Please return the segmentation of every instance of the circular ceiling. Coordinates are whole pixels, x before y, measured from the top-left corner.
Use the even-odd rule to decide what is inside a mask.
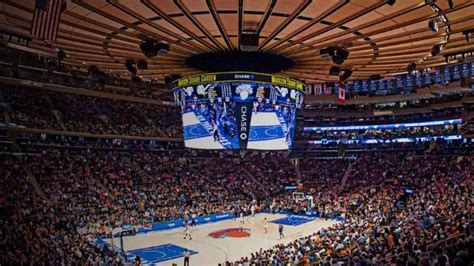
[[[281,55],[263,52],[253,51],[245,51],[233,50],[231,51],[220,51],[197,54],[190,57],[185,60],[186,65],[192,68],[198,69],[209,72],[232,71],[245,71],[265,73],[270,73],[281,72],[294,66],[294,62],[290,59]]]
[[[57,41],[48,43],[34,38],[28,48],[50,52],[61,47],[67,54],[67,62],[80,65],[97,65],[100,69],[119,74],[129,73],[124,64],[127,59],[147,59],[148,69],[138,71],[138,75],[163,81],[165,76],[178,74],[184,76],[206,72],[187,65],[186,59],[197,55],[237,50],[241,47],[244,34],[259,34],[257,51],[281,56],[294,62],[293,66],[281,71],[282,75],[297,78],[306,82],[337,81],[338,77],[329,75],[329,70],[334,64],[331,58],[321,57],[320,50],[332,46],[342,47],[349,51],[349,57],[340,65],[341,69],[353,69],[351,79],[366,78],[375,74],[385,75],[406,71],[407,64],[414,62],[420,67],[429,67],[445,64],[444,54],[466,50],[473,45],[472,37],[469,43],[461,32],[474,28],[474,0],[441,0],[435,1],[423,0],[229,0],[110,0],[105,1],[89,0],[73,0],[67,2],[67,9],[62,13]],[[29,36],[35,0],[2,0],[0,12],[0,29]],[[169,44],[169,51],[150,58],[144,57],[139,45],[141,41],[150,38]],[[434,45],[443,45],[440,55],[432,56],[431,51]],[[430,30],[428,23],[433,19],[440,28],[437,32]]]

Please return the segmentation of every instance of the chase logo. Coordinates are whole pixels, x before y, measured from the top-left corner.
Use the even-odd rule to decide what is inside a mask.
[[[228,237],[235,238],[246,238],[250,236],[250,229],[248,228],[227,228],[229,229],[225,229],[213,232],[209,234],[210,237],[215,238],[224,238]]]
[[[254,75],[250,74],[235,74],[234,77],[236,79],[248,79],[252,80],[256,77]]]

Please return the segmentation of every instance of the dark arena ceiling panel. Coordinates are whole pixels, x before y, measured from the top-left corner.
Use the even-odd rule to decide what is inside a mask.
[[[240,49],[244,34],[259,34],[257,51],[281,56],[294,64],[288,68],[282,68],[281,74],[308,82],[337,81],[338,77],[329,75],[329,70],[334,64],[331,58],[321,57],[320,49],[335,46],[346,48],[350,56],[340,65],[341,69],[353,69],[351,79],[367,78],[373,74],[386,75],[405,71],[408,64],[414,62],[421,68],[446,64],[443,55],[472,49],[474,37],[468,42],[462,32],[474,28],[474,0],[400,0],[394,1],[378,0],[177,0],[73,0],[67,2],[67,8],[62,15],[57,41],[48,43],[35,38],[29,45],[30,49],[50,52],[60,47],[66,52],[69,63],[80,65],[96,65],[103,70],[124,75],[128,73],[124,64],[127,59],[147,59],[148,70],[138,70],[138,75],[163,81],[165,76],[178,74],[183,76],[207,72],[186,64],[187,58],[205,53],[219,53]],[[28,36],[35,0],[1,0],[0,29]],[[150,58],[146,58],[140,50],[140,41],[152,38],[169,45],[169,52]],[[440,44],[444,46],[440,54],[431,56],[432,47]],[[432,31],[428,26],[430,20],[435,20],[439,27],[438,32]]]

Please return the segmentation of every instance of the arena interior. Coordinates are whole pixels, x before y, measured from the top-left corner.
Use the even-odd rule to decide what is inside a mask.
[[[455,266],[474,265],[474,0],[0,0],[0,207],[0,265],[344,265],[396,265]]]

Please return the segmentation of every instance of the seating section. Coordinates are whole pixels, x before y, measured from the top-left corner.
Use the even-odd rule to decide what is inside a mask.
[[[2,175],[0,190],[1,194],[0,200],[2,212],[0,223],[0,234],[3,238],[0,242],[0,264],[5,265],[17,264],[22,265],[30,264],[41,265],[62,264],[66,265],[75,264],[85,264],[112,263],[121,261],[117,254],[106,247],[102,250],[94,245],[92,236],[78,231],[80,223],[77,219],[82,216],[80,212],[75,214],[71,212],[71,207],[66,205],[59,206],[53,205],[48,205],[46,201],[38,197],[27,180],[27,175],[20,161],[21,157],[2,154],[0,158],[2,162],[0,168]],[[64,193],[63,197],[68,196]]]
[[[278,264],[341,261],[355,263],[388,264],[403,260],[418,264],[434,261],[444,251],[452,261],[467,261],[468,244],[474,240],[469,235],[469,224],[472,220],[472,171],[472,155],[463,157],[445,156],[415,156],[407,152],[362,153],[352,164],[349,178],[343,187],[341,181],[349,164],[348,160],[299,159],[300,180],[290,158],[283,153],[248,153],[239,157],[179,158],[146,151],[58,148],[51,148],[35,152],[33,147],[28,156],[23,156],[51,205],[37,197],[28,182],[19,158],[3,154],[2,172],[6,173],[2,186],[4,190],[3,207],[14,211],[3,219],[2,235],[14,227],[19,232],[3,240],[2,245],[13,247],[0,255],[1,261],[9,261],[13,258],[22,261],[67,263],[76,260],[92,263],[107,262],[118,258],[106,247],[102,250],[90,244],[93,239],[108,232],[108,228],[129,224],[140,226],[150,222],[188,217],[192,214],[200,215],[229,211],[250,213],[250,204],[256,204],[258,210],[305,212],[305,206],[293,201],[292,192],[284,189],[285,185],[300,184],[300,189],[313,197],[316,208],[326,218],[341,216],[346,220],[330,228],[301,238],[287,245],[280,245],[259,254],[255,253],[235,263]],[[440,249],[432,243],[456,237],[455,244]],[[407,188],[413,189],[413,194],[404,194]],[[27,241],[17,241],[26,237]]]
[[[148,104],[71,94],[2,85],[0,86],[10,123],[31,128],[62,130],[100,134],[109,134],[139,136],[178,137],[182,134],[181,129],[181,118],[178,110],[173,107],[160,106]],[[2,115],[0,122],[6,123],[6,117]]]
[[[287,265],[291,264],[304,265],[344,263],[350,265],[398,265],[408,263],[412,265],[430,265],[437,261],[441,266],[444,261],[449,260],[455,265],[466,265],[472,261],[474,238],[469,234],[472,223],[472,197],[472,157],[461,161],[454,157],[420,157],[400,156],[399,154],[381,155],[374,154],[359,158],[354,166],[354,173],[344,189],[336,193],[337,197],[333,199],[332,206],[341,209],[345,221],[292,242],[287,245],[278,245],[268,250],[241,259],[235,264],[244,263]],[[407,188],[413,189],[413,194],[404,193]]]

